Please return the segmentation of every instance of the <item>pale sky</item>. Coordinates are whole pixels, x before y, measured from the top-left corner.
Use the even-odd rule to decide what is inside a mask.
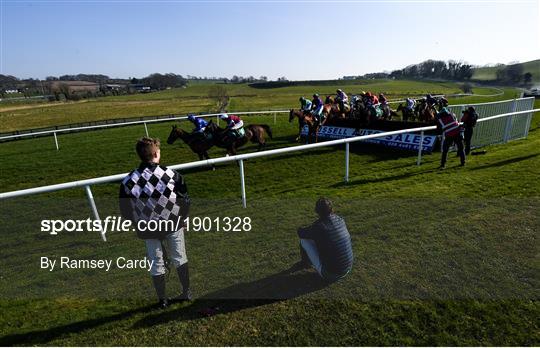
[[[30,1],[0,0],[1,36],[0,73],[25,78],[42,78],[66,74],[100,73],[119,78],[142,77],[154,72],[204,76],[267,76],[272,79],[283,76],[293,80],[314,79],[328,79],[401,68],[427,59],[460,60],[476,65],[540,59],[540,6],[538,0],[510,1],[283,1],[278,0],[256,1],[181,1],[169,0],[153,1],[91,0],[69,1],[56,0]]]

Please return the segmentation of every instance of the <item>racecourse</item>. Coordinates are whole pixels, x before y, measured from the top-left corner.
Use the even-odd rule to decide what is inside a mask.
[[[424,157],[422,166],[415,166],[415,153],[393,152],[369,146],[351,147],[350,184],[343,184],[343,148],[323,148],[311,152],[245,161],[248,209],[241,208],[237,165],[221,165],[216,171],[198,170],[184,172],[193,203],[192,216],[250,216],[254,224],[250,232],[195,232],[187,234],[187,247],[196,301],[159,312],[147,309],[155,301],[150,279],[144,271],[113,270],[109,272],[72,269],[67,272],[50,272],[38,269],[40,256],[88,259],[143,258],[144,245],[130,233],[109,234],[107,244],[92,232],[65,232],[53,237],[39,231],[40,219],[87,218],[90,212],[82,189],[2,201],[2,262],[0,344],[83,345],[253,345],[270,344],[309,345],[538,345],[538,262],[540,135],[538,114],[534,115],[528,139],[487,147],[487,154],[470,158],[466,168],[458,168],[458,161],[450,155],[447,171],[437,171],[439,153]],[[134,141],[145,133],[143,126],[60,135],[61,151],[56,151],[51,137],[0,143],[2,192],[130,171],[138,164],[133,148]],[[2,131],[113,117],[210,111],[212,106],[204,86],[137,96],[113,97],[78,104],[0,112]],[[323,195],[335,200],[337,213],[345,217],[352,235],[356,259],[352,273],[341,281],[325,288],[311,272],[282,273],[298,259],[296,227],[312,221],[314,200]],[[303,86],[255,91],[243,85],[231,87],[230,109],[240,111],[296,107],[299,94],[334,92],[335,86]],[[460,92],[455,84],[373,81],[371,87],[353,84],[343,89],[385,91],[393,99],[411,94]],[[268,123],[275,133],[270,148],[292,145],[298,127],[281,117],[274,126],[272,116],[253,116],[246,123]],[[102,216],[117,214],[117,184],[94,186],[96,202]],[[197,157],[183,144],[162,144],[162,163],[167,165],[194,161]],[[479,102],[512,98],[513,91],[507,88],[504,95],[494,98],[469,97],[452,99],[452,103]],[[166,140],[171,123],[149,125],[149,134]],[[219,306],[218,315],[206,319],[198,311],[209,306]],[[178,284],[175,273],[168,279],[171,292]],[[225,151],[215,148],[209,155],[222,156]],[[256,300],[222,300],[229,298],[256,298]],[[256,150],[250,145],[242,153]]]

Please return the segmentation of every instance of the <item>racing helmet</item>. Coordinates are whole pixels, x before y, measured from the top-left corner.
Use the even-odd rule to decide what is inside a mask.
[[[220,115],[219,118],[223,120],[225,120],[229,118],[228,114],[226,113],[224,113]]]

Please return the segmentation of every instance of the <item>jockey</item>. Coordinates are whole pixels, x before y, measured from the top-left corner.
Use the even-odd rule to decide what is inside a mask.
[[[301,97],[299,100],[301,105],[300,108],[304,113],[305,114],[310,112],[312,107],[312,102],[308,100],[304,97]]]
[[[448,102],[449,103],[447,99],[443,96],[438,99],[439,106],[440,104],[441,109],[448,106]]]
[[[376,95],[372,94],[371,98],[372,98],[373,105],[379,104],[379,99]]]
[[[430,107],[433,107],[436,103],[437,105],[437,100],[430,94],[427,94],[425,98],[426,101]]]
[[[363,100],[366,107],[368,107],[372,106],[373,103],[372,96],[371,92],[368,91],[368,92],[363,93]]]
[[[373,106],[379,103],[378,97],[372,94],[372,93],[368,91],[365,95],[366,100],[365,104],[369,107]]]
[[[346,112],[345,108],[346,106],[349,107],[348,109],[350,110],[349,104],[348,101],[348,97],[341,89],[337,89],[337,92],[336,90],[337,95],[336,100],[338,101],[341,113],[342,112]]]
[[[198,133],[203,134],[205,130],[208,125],[208,122],[204,120],[205,119],[198,117],[200,118],[195,117],[195,115],[191,114],[190,114],[187,119],[195,125],[195,127],[193,131],[193,133]]]
[[[415,103],[416,103],[414,99],[410,98],[406,98],[405,103],[406,101],[406,106],[405,106],[408,110],[413,111],[414,109]]]
[[[383,93],[380,93],[378,98],[380,103],[383,105],[387,105],[388,103],[387,99],[386,98]]]
[[[348,98],[347,94],[344,93],[341,89],[337,89],[336,94],[337,92],[337,98],[338,98],[345,103],[348,103]]]
[[[319,95],[320,94],[315,94],[313,95],[312,106],[312,113],[319,122],[323,121],[321,119],[321,118],[323,107],[324,105],[322,100]]]
[[[227,124],[227,128],[234,137],[239,138],[243,137],[245,134],[245,132],[243,128],[243,122],[240,117],[239,117],[235,115],[229,115],[225,113],[220,115],[220,119],[224,120]]]

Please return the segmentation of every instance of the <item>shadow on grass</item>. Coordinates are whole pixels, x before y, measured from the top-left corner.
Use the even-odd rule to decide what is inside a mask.
[[[150,311],[155,306],[149,305],[109,316],[86,320],[42,330],[38,330],[20,334],[7,335],[0,338],[0,346],[6,346],[23,345],[25,346],[45,344],[50,341],[62,336],[81,332],[90,329],[101,326],[108,323],[122,320],[130,317],[130,316]]]
[[[218,314],[225,314],[244,309],[256,307],[287,299],[297,297],[323,288],[328,285],[314,272],[291,273],[289,269],[261,279],[250,282],[236,284],[209,294],[192,302],[179,305],[172,305],[170,310],[162,311],[156,310],[154,304],[141,307],[113,315],[76,322],[47,329],[39,330],[18,334],[7,335],[0,338],[0,346],[26,345],[42,345],[62,336],[78,333],[117,321],[125,320],[137,314],[150,313],[134,324],[133,328],[147,327],[172,321],[193,320],[209,316],[208,309]]]
[[[291,273],[289,269],[255,281],[236,284],[209,294],[193,302],[188,306],[161,313],[152,313],[134,324],[134,328],[149,327],[173,321],[193,320],[216,314],[225,314],[241,310],[260,306],[293,298],[319,290],[329,285],[313,272]]]
[[[358,179],[353,181],[349,181],[348,183],[343,182],[339,182],[332,185],[329,187],[337,188],[357,185],[361,185],[373,183],[379,183],[383,182],[399,180],[408,178],[420,175],[431,173],[443,173],[437,169],[429,169],[423,171],[411,173],[406,173],[398,175],[388,176],[378,178]],[[448,169],[451,170],[451,168]]]
[[[495,167],[498,167],[518,162],[530,159],[536,157],[540,155],[540,153],[535,153],[537,154],[532,154],[525,156],[516,157],[505,160],[492,163],[479,166],[470,169],[473,170],[478,170]]]

